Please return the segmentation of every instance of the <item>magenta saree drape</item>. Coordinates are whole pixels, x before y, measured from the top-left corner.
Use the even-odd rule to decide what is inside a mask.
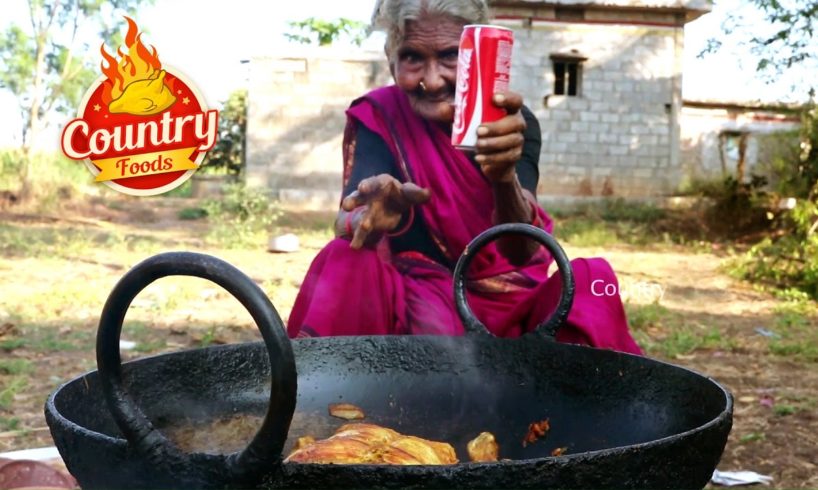
[[[319,253],[307,273],[288,322],[289,336],[412,334],[460,335],[464,330],[454,308],[451,271],[414,252],[392,256],[385,238],[376,249],[352,250],[347,240],[334,239]],[[452,147],[449,136],[438,126],[419,117],[412,109],[402,91],[394,85],[374,91],[355,101],[347,112],[348,124],[344,142],[345,181],[349,175],[354,153],[355,129],[360,123],[383,138],[395,157],[405,180],[430,189],[432,197],[429,203],[417,207],[434,241],[446,257],[454,262],[471,239],[492,226],[493,199],[490,183],[462,152]],[[491,243],[473,260],[467,282],[469,302],[475,313],[496,336],[515,337],[527,332],[546,318],[558,301],[560,284],[559,275],[548,276],[548,267],[552,259],[542,250],[524,267],[513,267]],[[616,284],[616,277],[607,262],[599,258],[573,260],[572,268],[576,277],[577,293],[567,323],[558,333],[557,340],[634,353],[642,353],[629,334],[624,311],[619,296],[596,295],[590,285],[595,281]],[[551,232],[554,224],[545,212],[538,208],[539,220],[546,231]]]

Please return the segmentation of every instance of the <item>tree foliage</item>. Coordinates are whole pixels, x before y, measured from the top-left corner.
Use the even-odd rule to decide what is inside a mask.
[[[810,79],[805,89],[809,98],[801,112],[801,124],[798,145],[791,153],[790,161],[784,166],[786,173],[784,181],[790,196],[798,198],[795,207],[771,221],[770,233],[739,259],[737,269],[742,277],[786,289],[794,288],[818,301],[818,108],[815,103],[816,89],[815,79]],[[804,70],[818,66],[818,40],[815,35],[818,24],[818,2],[814,0],[745,0],[763,17],[763,23],[751,25],[748,21],[746,11],[738,10],[728,16],[723,25],[722,36],[745,35],[743,43],[758,59],[757,72],[773,80],[790,70],[797,68]],[[721,49],[722,43],[717,39],[710,39],[703,54]]]
[[[120,16],[112,14],[116,8],[131,12],[140,0],[28,0],[30,24],[25,26],[12,25],[0,34],[0,64],[5,67],[0,73],[0,87],[10,90],[18,99],[20,112],[23,122],[22,146],[26,154],[47,122],[47,115],[55,111],[63,113],[76,109],[80,98],[99,73],[95,57],[86,56],[87,51],[94,52],[99,47],[80,44],[80,30],[92,28],[98,32],[100,41],[121,39],[120,28],[123,22]],[[107,19],[105,13],[111,13]]]
[[[786,70],[799,66],[815,66],[818,61],[818,43],[816,37],[816,28],[818,28],[818,3],[814,0],[744,0],[743,5],[729,13],[722,24],[722,32],[710,38],[700,56],[715,52],[722,48],[724,36],[729,36],[740,39],[738,44],[747,48],[757,59],[757,71],[769,80],[774,81]],[[810,96],[815,94],[814,87],[808,87]]]
[[[818,22],[818,3],[813,0],[750,0],[763,13],[772,30],[764,35],[755,35],[750,39],[754,50],[761,58],[758,65],[759,70],[771,69],[776,72],[791,68],[795,65],[818,59],[818,46],[816,46],[815,32]]]
[[[230,94],[219,115],[219,134],[216,144],[207,154],[202,165],[202,171],[210,173],[221,173],[236,176],[240,174],[244,166],[244,154],[246,138],[247,116],[247,90],[237,90]]]
[[[739,261],[738,270],[744,278],[785,289],[793,288],[801,291],[813,299],[818,300],[818,106],[812,103],[803,110],[800,134],[800,147],[797,155],[790,164],[790,189],[796,193],[797,202],[794,208],[784,213],[774,223],[770,235],[751,248]]]
[[[325,20],[311,17],[304,20],[289,22],[290,32],[284,34],[291,41],[303,44],[316,44],[320,46],[325,46],[344,39],[349,41],[356,45],[360,46],[366,37],[366,24],[362,22],[345,18],[341,18],[334,20]]]

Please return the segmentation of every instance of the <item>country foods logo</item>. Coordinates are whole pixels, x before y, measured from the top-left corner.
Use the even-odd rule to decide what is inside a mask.
[[[103,44],[100,49],[103,59],[101,69],[104,76],[98,79],[86,93],[79,107],[78,116],[63,129],[61,143],[64,154],[72,159],[85,162],[97,181],[126,194],[144,196],[160,194],[174,189],[190,178],[214,143],[217,135],[218,111],[208,110],[204,100],[193,85],[174,69],[162,65],[155,48],[144,45],[137,24],[127,16],[128,29],[125,41],[127,52],[118,47],[114,55],[109,54]]]

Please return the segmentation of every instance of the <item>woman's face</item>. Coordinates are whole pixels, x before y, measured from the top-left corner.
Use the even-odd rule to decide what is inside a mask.
[[[392,62],[393,76],[397,85],[408,95],[410,103],[415,111],[423,117],[436,122],[450,123],[453,119],[457,61],[460,37],[465,23],[450,17],[425,17],[415,21],[409,21],[406,26],[403,42],[398,46]]]

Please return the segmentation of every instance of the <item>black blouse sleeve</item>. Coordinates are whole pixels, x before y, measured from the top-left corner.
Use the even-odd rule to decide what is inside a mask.
[[[394,157],[387,145],[380,136],[367,128],[362,124],[358,123],[356,130],[356,141],[353,165],[349,179],[343,190],[343,196],[346,196],[357,189],[359,183],[366,178],[385,173],[389,174],[401,181]]]
[[[516,165],[516,172],[521,185],[525,189],[529,191],[535,196],[539,177],[539,169],[538,165],[539,161],[541,145],[541,132],[539,123],[535,115],[525,106],[522,106],[521,112],[526,123],[526,128],[523,134],[525,139],[521,158]]]
[[[385,142],[378,135],[359,123],[357,129],[355,151],[352,170],[348,181],[344,189],[344,196],[356,190],[361,180],[369,177],[386,173],[403,182],[395,159]],[[407,251],[415,251],[420,253],[440,264],[449,265],[447,259],[437,247],[433,241],[426,227],[422,213],[413,213],[414,219],[405,233],[389,238],[390,247],[395,254]],[[404,225],[403,220],[398,226],[400,230]]]

